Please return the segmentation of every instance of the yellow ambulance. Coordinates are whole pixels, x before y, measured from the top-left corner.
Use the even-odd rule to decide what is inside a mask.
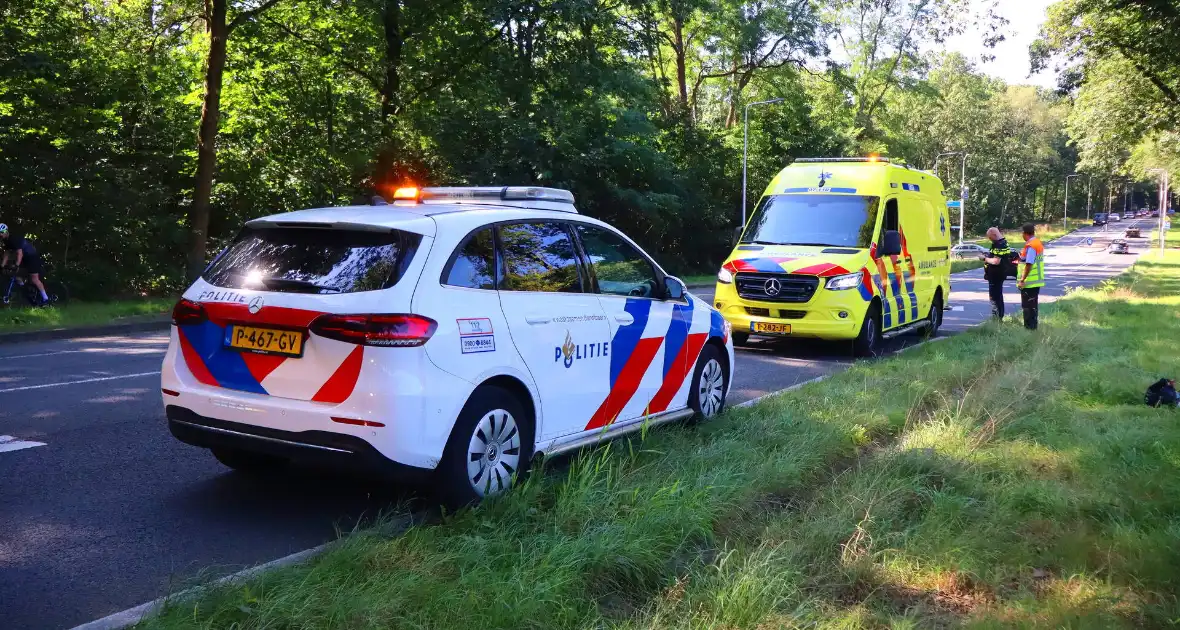
[[[951,232],[942,183],[935,175],[878,157],[800,159],[783,169],[768,186],[717,276],[714,304],[732,326],[734,343],[741,345],[754,336],[852,340],[856,355],[876,355],[882,340],[913,330],[936,334],[949,301]]]

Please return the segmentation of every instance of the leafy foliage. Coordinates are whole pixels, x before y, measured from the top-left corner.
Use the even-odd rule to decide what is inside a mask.
[[[175,289],[183,283],[187,256],[221,249],[249,217],[298,208],[361,202],[408,181],[426,185],[535,183],[572,189],[581,211],[620,226],[674,272],[710,271],[728,247],[730,230],[740,215],[743,111],[756,100],[783,100],[750,110],[749,187],[752,206],[765,182],[794,157],[883,152],[928,168],[940,152],[968,150],[969,229],[982,222],[1014,223],[1047,216],[1058,204],[1060,175],[1073,171],[1074,156],[1061,132],[1068,105],[1058,96],[1005,86],[978,73],[966,59],[921,53],[970,21],[963,0],[909,0],[905,2],[678,0],[607,2],[600,0],[357,0],[261,1],[125,0],[119,3],[88,3],[81,0],[11,0],[0,9],[0,219],[25,230],[48,255],[52,273],[66,278],[83,297]],[[224,67],[215,99],[210,52],[219,36],[226,41]],[[198,151],[198,128],[215,101],[219,112]],[[200,224],[207,189],[208,230]]]

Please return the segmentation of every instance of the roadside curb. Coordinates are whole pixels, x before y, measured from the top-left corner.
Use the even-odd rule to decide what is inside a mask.
[[[166,604],[187,601],[205,594],[219,587],[236,584],[274,569],[305,563],[340,543],[344,538],[335,540],[224,576],[211,582],[193,587],[74,627],[72,630],[119,630],[135,625],[160,613]],[[412,514],[395,520],[390,528],[400,534],[414,524],[416,516]]]
[[[171,322],[170,318],[165,316],[121,323],[111,324],[43,329],[4,333],[0,333],[0,345],[20,342],[41,341],[90,337],[109,336],[141,332],[151,332],[167,330]]]

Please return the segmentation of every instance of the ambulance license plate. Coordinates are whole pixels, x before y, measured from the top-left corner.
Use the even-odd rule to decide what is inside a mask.
[[[248,326],[232,325],[227,329],[226,343],[229,347],[239,350],[265,354],[273,354],[294,357],[302,357],[304,340],[302,332],[286,330],[281,330]]]
[[[751,322],[751,332],[755,333],[774,334],[791,334],[791,325],[778,323],[764,322]]]

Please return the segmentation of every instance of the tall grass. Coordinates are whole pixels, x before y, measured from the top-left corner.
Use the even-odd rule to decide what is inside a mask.
[[[173,605],[146,627],[700,628],[1018,626],[1160,627],[1180,617],[1180,414],[1141,405],[1142,390],[1159,375],[1180,373],[1180,251],[1164,259],[1145,259],[1117,283],[1073,294],[1044,309],[1042,330],[1030,334],[1009,320],[881,361],[858,363],[842,374],[697,427],[674,427],[587,451],[503,498],[390,538],[380,528],[349,537],[318,559]]]

